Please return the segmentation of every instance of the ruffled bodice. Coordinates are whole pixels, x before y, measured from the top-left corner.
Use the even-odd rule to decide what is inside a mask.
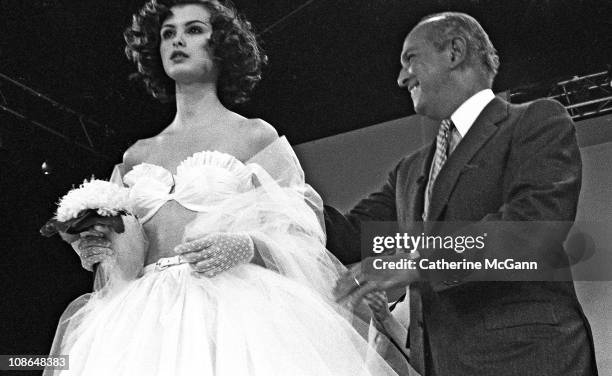
[[[130,189],[130,200],[135,214],[143,223],[149,220],[167,201],[174,200],[182,206],[192,211],[203,212],[209,211],[213,206],[235,194],[244,192],[252,188],[251,175],[247,166],[231,155],[216,151],[203,151],[194,154],[180,163],[175,175],[163,167],[154,164],[144,163],[137,165],[123,177],[123,181]]]

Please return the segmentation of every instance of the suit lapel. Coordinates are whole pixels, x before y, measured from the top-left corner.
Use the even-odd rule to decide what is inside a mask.
[[[430,207],[430,221],[438,221],[447,203],[451,193],[459,177],[465,166],[475,155],[487,141],[497,131],[497,124],[508,117],[508,103],[497,97],[495,97],[483,110],[465,136],[448,159],[438,175],[433,189]]]
[[[418,173],[415,180],[416,184],[413,185],[412,193],[409,198],[410,200],[410,207],[413,209],[408,211],[412,213],[411,221],[418,222],[422,222],[422,215],[424,207],[424,193],[428,181],[429,171],[435,149],[435,139],[423,156],[418,167]]]

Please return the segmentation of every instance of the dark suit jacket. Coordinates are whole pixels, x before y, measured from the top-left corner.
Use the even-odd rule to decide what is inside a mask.
[[[473,282],[475,275],[459,275],[451,280],[428,280],[425,274],[426,280],[410,285],[411,320],[408,340],[412,365],[423,375],[596,375],[590,328],[576,297],[573,282]],[[540,100],[516,106],[496,97],[484,109],[439,173],[432,195],[430,214],[432,221],[478,221],[484,225],[497,221],[564,221],[571,224],[575,217],[581,182],[581,161],[573,123],[560,103],[549,100]],[[356,262],[360,259],[359,230],[361,221],[397,221],[401,231],[410,231],[420,224],[423,211],[424,192],[435,147],[431,144],[402,159],[392,172],[382,189],[361,201],[346,215],[342,215],[332,208],[326,207],[326,222],[329,249],[344,263]],[[561,249],[560,243],[552,247],[541,244],[528,250],[543,258]],[[487,254],[477,257],[496,257],[496,249],[489,249]],[[441,257],[434,251],[426,256],[430,258]],[[476,257],[467,251],[462,257]]]

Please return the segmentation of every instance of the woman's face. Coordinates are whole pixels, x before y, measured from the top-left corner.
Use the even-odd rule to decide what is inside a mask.
[[[216,81],[217,75],[212,52],[208,45],[212,32],[212,27],[210,23],[210,12],[203,6],[192,4],[172,6],[171,13],[164,21],[160,30],[160,53],[164,69],[167,75],[177,82],[185,83]]]

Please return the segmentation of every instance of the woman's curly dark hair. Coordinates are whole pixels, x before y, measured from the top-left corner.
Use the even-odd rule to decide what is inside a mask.
[[[204,6],[211,14],[212,33],[209,44],[214,54],[215,63],[219,71],[217,86],[218,95],[224,105],[229,106],[247,101],[250,92],[261,78],[262,67],[267,61],[267,57],[260,47],[250,23],[237,13],[231,2],[219,0],[150,0],[133,16],[132,25],[123,32],[127,44],[125,50],[128,59],[136,63],[138,70],[137,76],[144,82],[148,92],[154,97],[163,102],[168,102],[174,99],[175,91],[174,81],[165,74],[159,50],[161,25],[171,13],[170,8],[176,5],[196,4]]]

